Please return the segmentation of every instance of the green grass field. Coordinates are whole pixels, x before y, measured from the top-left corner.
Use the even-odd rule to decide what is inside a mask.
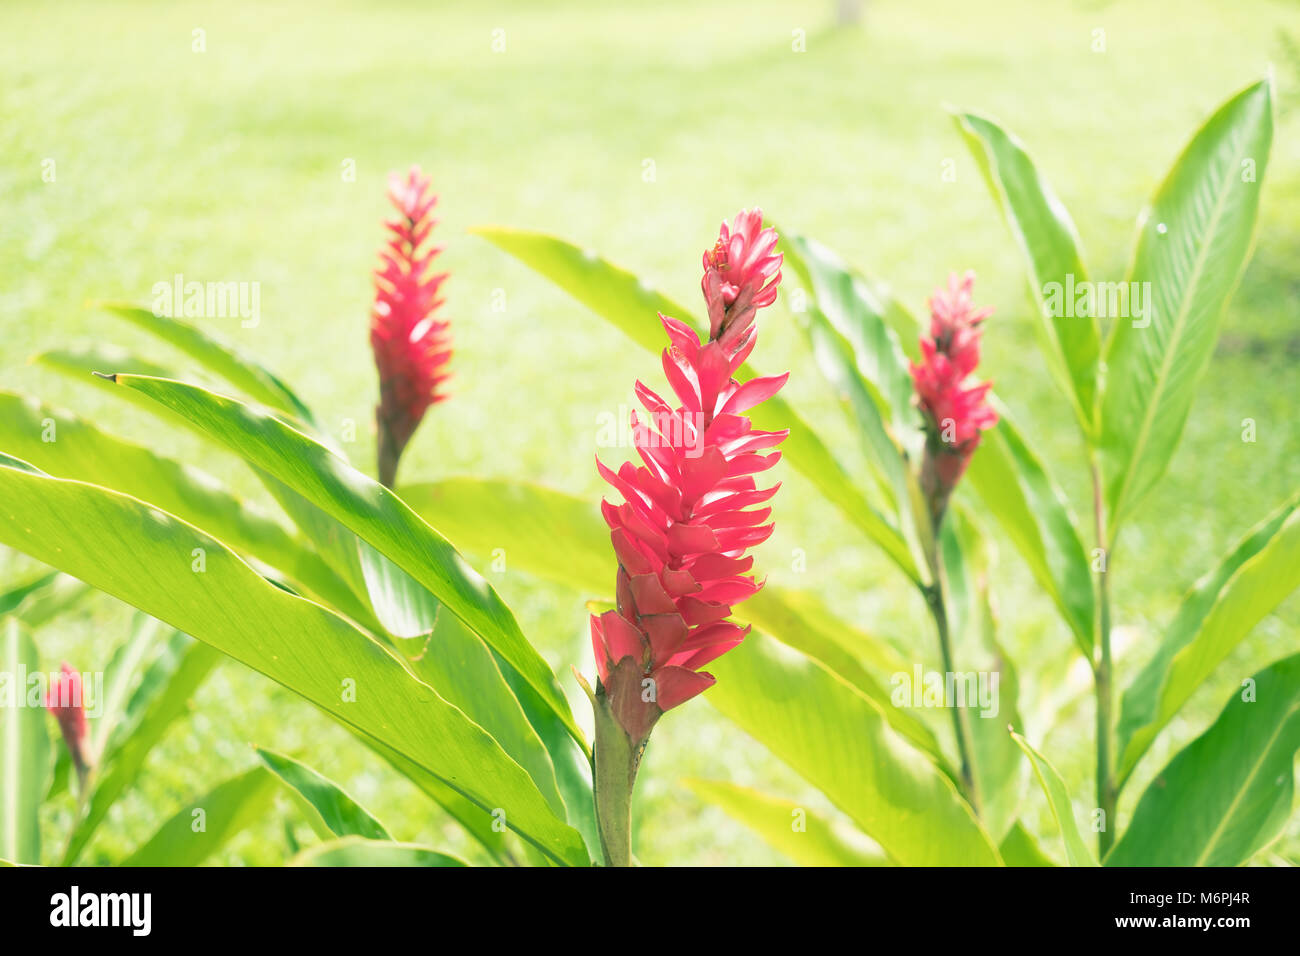
[[[978,298],[996,307],[985,338],[988,373],[1081,512],[1088,506],[1084,448],[1032,340],[1033,316],[1020,256],[944,106],[990,112],[1021,137],[1075,218],[1094,278],[1121,279],[1139,210],[1195,128],[1219,103],[1275,65],[1280,109],[1254,253],[1170,472],[1128,532],[1112,564],[1122,687],[1195,579],[1299,483],[1300,433],[1295,417],[1300,341],[1300,113],[1293,106],[1298,77],[1281,35],[1300,37],[1300,7],[1279,2],[867,3],[861,27],[835,30],[832,3],[645,4],[487,3],[461,6],[408,3],[148,4],[117,1],[0,6],[0,351],[7,389],[26,391],[214,473],[242,493],[266,502],[254,476],[98,389],[26,363],[32,353],[82,341],[114,341],[185,367],[184,360],[85,303],[102,297],[150,301],[152,285],[172,278],[259,282],[261,324],[209,319],[207,328],[253,352],[294,386],[338,437],[356,422],[355,462],[371,468],[376,380],[366,341],[371,269],[381,242],[386,172],[419,162],[440,191],[448,302],[456,342],[454,399],[432,411],[403,462],[405,480],[474,474],[535,479],[598,500],[603,488],[593,466],[599,416],[633,403],[632,381],[659,382],[658,363],[551,286],[465,230],[486,222],[546,229],[598,250],[694,307],[701,259],[723,218],[756,203],[782,228],[815,236],[882,278],[916,311],[950,270],[976,269]],[[399,837],[472,853],[464,837],[415,790],[309,705],[233,663],[224,664],[151,760],[146,785],[116,807],[88,859],[111,861],[203,789],[253,762],[250,742],[293,753],[344,785]],[[638,798],[638,853],[646,863],[782,863],[773,850],[680,786],[682,776],[722,777],[821,807],[818,793],[709,707],[706,696],[665,719],[648,754]],[[817,589],[842,616],[929,661],[938,655],[918,599],[870,543],[847,529],[800,476],[781,465],[776,535],[758,551],[756,565],[773,583]],[[591,719],[568,667],[593,673],[583,598],[508,571],[489,575],[553,666],[583,723]],[[1168,755],[1201,732],[1242,678],[1297,647],[1300,603],[1294,596],[1253,632],[1161,739],[1127,792],[1122,816]],[[1070,637],[1006,541],[997,591],[1004,639],[1026,670],[1026,707],[1072,652]],[[790,390],[854,468],[858,445],[784,306],[766,312],[756,358],[763,369],[791,368]],[[93,670],[124,635],[130,611],[97,596],[38,636],[46,660]],[[1091,807],[1091,706],[1086,695],[1059,725],[1031,715],[1028,732],[1062,771],[1080,807]],[[288,856],[279,815],[234,841],[218,861],[269,865]],[[1260,859],[1300,861],[1299,826]],[[1029,819],[1046,817],[1040,792],[1025,792]],[[0,571],[11,577],[30,563],[5,552]],[[53,810],[48,833],[66,824],[72,802]],[[1244,418],[1256,421],[1258,441],[1241,441]],[[793,548],[807,553],[807,571],[791,571]]]

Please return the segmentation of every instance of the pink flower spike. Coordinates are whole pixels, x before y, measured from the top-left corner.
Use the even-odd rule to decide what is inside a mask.
[[[431,216],[438,198],[417,165],[412,167],[405,178],[393,172],[389,178],[389,198],[399,216],[384,223],[391,235],[381,254],[381,265],[374,273],[376,292],[371,314],[370,341],[380,381],[380,400],[377,407],[379,481],[390,487],[394,484],[399,458],[429,407],[447,398],[443,388],[451,355],[449,322],[434,318],[443,300],[437,296],[447,273],[430,273],[431,262],[442,250],[426,243],[436,220]]]
[[[972,298],[974,273],[969,271],[961,280],[952,273],[946,290],[938,289],[930,299],[931,320],[930,337],[921,339],[922,362],[909,364],[918,404],[925,421],[927,441],[920,480],[930,506],[932,521],[937,525],[941,520],[952,492],[978,446],[982,433],[997,424],[998,416],[986,399],[992,384],[974,380],[973,373],[978,363],[983,321],[992,313],[991,308],[975,309]]]
[[[83,696],[83,685],[80,673],[72,669],[65,661],[53,684],[47,692],[44,704],[46,709],[55,717],[80,779],[84,777],[89,768],[89,731]]]
[[[675,406],[639,382],[636,391],[655,427],[645,428],[635,413],[631,416],[641,467],[629,462],[615,471],[597,462],[598,471],[622,498],[623,504],[602,503],[617,561],[616,609],[591,618],[591,634],[606,708],[631,741],[643,743],[661,714],[706,690],[715,680],[699,669],[740,642],[747,630],[729,622],[732,606],[756,593],[763,584],[749,574],[754,560],[743,553],[771,534],[770,508],[760,507],[777,489],[758,489],[754,476],[776,464],[780,453],[767,451],[780,443],[786,432],[755,432],[743,413],[777,393],[789,375],[754,378],[742,384],[734,378],[755,340],[753,321],[758,308],[775,301],[781,260],[774,230],[761,228],[761,211],[740,213],[729,228],[724,222],[717,247],[705,255],[702,287],[710,311],[711,335],[704,343],[686,323],[661,315],[669,344],[662,354],[662,367],[676,401]]]

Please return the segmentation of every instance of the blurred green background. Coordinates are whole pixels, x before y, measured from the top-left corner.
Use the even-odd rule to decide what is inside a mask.
[[[600,500],[593,459],[600,416],[630,405],[637,376],[658,387],[658,363],[556,289],[464,230],[495,222],[549,230],[603,253],[696,308],[700,258],[723,218],[756,203],[782,228],[814,235],[892,286],[914,311],[951,270],[976,269],[978,300],[996,307],[986,335],[986,370],[1083,514],[1087,501],[1083,446],[1032,340],[1033,319],[1020,257],[944,105],[988,111],[1020,136],[1073,215],[1095,279],[1121,278],[1138,211],[1194,129],[1225,98],[1275,65],[1280,109],[1254,253],[1169,476],[1145,505],[1111,564],[1122,687],[1145,658],[1187,586],[1298,485],[1300,434],[1295,418],[1300,340],[1300,110],[1295,109],[1300,8],[1285,2],[985,3],[866,0],[858,26],[836,28],[834,3],[651,3],[109,3],[5,4],[0,10],[0,350],[7,389],[29,392],[211,472],[270,508],[253,475],[93,387],[25,363],[33,352],[83,341],[115,341],[188,369],[183,359],[84,303],[96,297],[150,301],[152,285],[172,278],[260,282],[261,325],[210,318],[205,327],[255,354],[292,384],[338,437],[354,421],[353,461],[372,467],[374,376],[366,336],[387,171],[421,163],[440,191],[448,315],[455,326],[454,399],[432,411],[402,463],[404,481],[470,474],[533,479]],[[116,806],[87,860],[112,861],[204,789],[253,762],[250,742],[291,752],[344,785],[396,835],[470,853],[464,837],[417,792],[310,705],[228,661],[151,758],[143,787]],[[783,863],[781,856],[679,785],[683,775],[729,779],[822,808],[821,796],[709,707],[707,694],[662,722],[645,761],[639,791],[637,853],[649,864]],[[783,464],[775,535],[758,553],[757,568],[776,584],[817,589],[842,617],[893,640],[929,667],[938,657],[920,602],[886,561]],[[1002,542],[997,592],[1004,639],[1025,671],[1028,735],[1061,768],[1081,813],[1092,805],[1092,707],[1087,696],[1057,721],[1036,705],[1041,687],[1059,687],[1073,643],[1009,545]],[[593,673],[582,596],[479,563],[557,672],[581,722],[591,721],[568,667]],[[1300,601],[1294,596],[1254,631],[1160,739],[1126,792],[1120,821],[1166,757],[1204,729],[1242,678],[1296,647]],[[788,390],[854,469],[858,446],[782,303],[764,315],[756,365],[793,371]],[[125,633],[130,611],[98,595],[38,635],[45,662],[95,670]],[[233,841],[216,862],[276,864],[289,852],[277,818]],[[1260,862],[1300,859],[1296,822]],[[1026,815],[1041,833],[1046,809],[1038,791],[1026,792]],[[72,813],[67,801],[49,809],[48,847]],[[30,567],[25,558],[1,552],[4,580]],[[1242,419],[1256,420],[1258,442],[1241,441]],[[794,548],[807,553],[807,571],[791,571]]]

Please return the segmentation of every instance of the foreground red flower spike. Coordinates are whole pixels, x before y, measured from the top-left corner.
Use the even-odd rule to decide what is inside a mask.
[[[728,355],[720,340],[702,344],[685,323],[660,315],[673,346],[663,352],[663,367],[679,403],[675,408],[639,381],[635,390],[650,419],[646,423],[632,412],[633,439],[644,464],[625,463],[616,473],[597,462],[600,474],[621,494],[624,504],[601,503],[618,561],[616,609],[591,618],[593,645],[601,678],[620,724],[634,740],[645,737],[660,715],[710,687],[715,678],[699,669],[740,642],[748,630],[728,621],[732,606],[757,592],[761,584],[748,574],[754,560],[744,552],[771,536],[770,508],[757,507],[771,498],[779,486],[759,490],[754,476],[776,465],[780,452],[762,453],[780,443],[788,432],[755,431],[743,413],[780,390],[789,374],[753,379],[742,385],[732,377],[744,359],[740,351]]]
[[[84,780],[89,768],[89,734],[83,696],[83,687],[80,673],[74,670],[66,662],[61,665],[60,673],[46,694],[45,707],[55,717],[80,779]]]
[[[590,619],[599,674],[621,725],[634,740],[644,738],[660,715],[712,686],[715,678],[699,669],[740,642],[748,630],[728,621],[732,607],[762,587],[748,572],[754,560],[744,552],[771,536],[770,508],[753,507],[770,500],[779,486],[759,490],[754,476],[777,464],[780,452],[762,453],[780,443],[789,432],[755,431],[743,413],[778,392],[789,373],[739,383],[733,377],[754,345],[753,315],[757,305],[773,302],[780,272],[767,289],[759,289],[766,277],[780,268],[781,256],[769,254],[777,239],[774,229],[759,231],[761,211],[740,213],[733,234],[724,222],[718,247],[741,253],[730,261],[743,264],[725,297],[749,312],[743,328],[726,313],[705,344],[687,324],[660,314],[671,345],[662,354],[662,367],[679,404],[674,407],[639,381],[635,391],[649,418],[644,423],[634,411],[631,420],[634,444],[644,464],[625,463],[616,474],[597,460],[598,472],[621,494],[624,504],[601,503],[618,561],[616,609]],[[705,256],[705,295],[726,269],[711,252]]]
[[[941,520],[952,492],[980,442],[981,433],[997,424],[998,416],[986,399],[992,383],[974,381],[971,377],[978,363],[983,321],[993,312],[990,308],[975,309],[972,302],[974,272],[968,272],[961,280],[953,273],[946,289],[937,290],[930,300],[931,320],[929,338],[921,338],[922,362],[909,364],[919,406],[925,420],[927,442],[920,480],[936,526]]]
[[[413,166],[405,178],[395,173],[389,177],[389,198],[400,215],[384,224],[392,234],[381,253],[381,266],[374,271],[376,293],[371,315],[370,340],[380,381],[380,399],[377,409],[379,479],[387,486],[393,486],[400,456],[429,407],[447,398],[441,387],[449,376],[445,369],[451,357],[449,322],[433,317],[444,300],[437,295],[447,273],[430,273],[431,262],[441,251],[441,247],[426,244],[436,220],[431,216],[438,197],[431,192],[430,179]]]
[[[670,345],[662,352],[662,366],[677,403],[671,404],[639,381],[635,390],[648,418],[631,413],[633,441],[643,464],[624,463],[616,473],[597,461],[598,472],[620,493],[622,503],[601,502],[617,561],[616,609],[591,617],[590,628],[600,680],[592,699],[597,712],[596,799],[607,863],[620,866],[630,859],[628,820],[631,791],[640,757],[653,726],[663,713],[698,695],[716,681],[701,668],[741,642],[749,630],[728,620],[733,606],[756,593],[763,585],[749,574],[754,560],[745,551],[771,536],[770,507],[762,507],[780,487],[758,488],[755,476],[773,467],[781,457],[774,449],[789,432],[755,430],[744,413],[779,391],[789,374],[738,381],[734,377],[755,343],[754,313],[774,300],[781,256],[771,254],[777,238],[773,229],[761,230],[761,211],[741,212],[730,231],[724,222],[717,248],[705,256],[704,292],[711,314],[711,337],[704,343],[686,323],[660,314]]]

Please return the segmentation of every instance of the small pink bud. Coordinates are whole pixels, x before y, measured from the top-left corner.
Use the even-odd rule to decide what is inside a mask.
[[[716,243],[703,257],[704,273],[701,284],[710,321],[710,340],[719,340],[730,355],[743,346],[758,309],[772,304],[776,299],[783,256],[775,251],[778,236],[773,228],[763,229],[761,208],[739,212],[730,225],[723,223]]]
[[[89,734],[83,696],[83,686],[80,673],[72,669],[68,663],[63,662],[60,673],[46,695],[45,707],[55,718],[79,775],[84,776],[89,767]]]

